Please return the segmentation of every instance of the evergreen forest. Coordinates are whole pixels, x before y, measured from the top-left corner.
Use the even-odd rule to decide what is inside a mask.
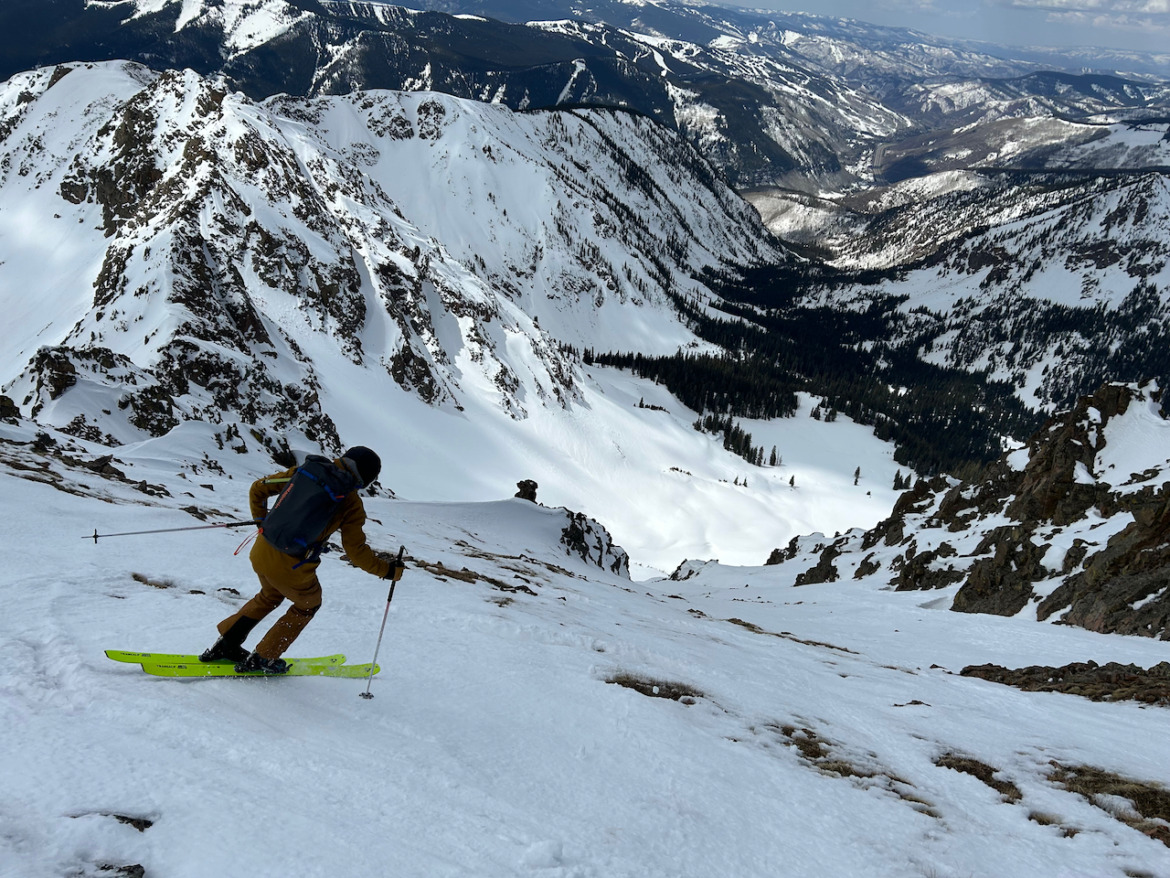
[[[899,299],[874,295],[863,310],[797,305],[798,296],[814,284],[873,282],[878,276],[835,276],[830,269],[770,265],[739,277],[707,278],[720,297],[714,315],[694,302],[676,296],[674,305],[698,337],[720,348],[723,353],[687,352],[656,358],[638,353],[584,351],[585,362],[619,367],[664,385],[687,406],[703,414],[696,428],[725,435],[725,445],[751,462],[762,462],[762,454],[727,417],[762,419],[792,416],[796,411],[798,390],[823,398],[830,417],[839,412],[860,423],[873,426],[878,437],[896,443],[895,460],[923,474],[962,473],[1000,456],[1005,437],[1024,438],[1040,425],[1043,416],[1023,406],[1010,383],[992,380],[984,373],[947,368],[922,361],[917,352],[930,338],[891,341],[905,336],[906,315],[898,311]]]

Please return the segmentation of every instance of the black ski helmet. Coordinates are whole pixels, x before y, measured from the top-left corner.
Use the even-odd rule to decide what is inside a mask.
[[[364,487],[369,485],[376,481],[380,473],[381,463],[379,456],[366,446],[355,446],[344,453],[343,458],[351,462],[356,469],[359,477],[362,481]]]

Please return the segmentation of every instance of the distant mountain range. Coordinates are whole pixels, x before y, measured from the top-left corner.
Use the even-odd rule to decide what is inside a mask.
[[[924,169],[954,164],[939,144],[959,140],[975,161],[1002,154],[1018,133],[1011,120],[1058,117],[1069,124],[1050,127],[1032,146],[1044,154],[1100,135],[1076,122],[1170,116],[1170,88],[1150,74],[1170,75],[1170,57],[1109,52],[1060,58],[832,19],[670,2],[442,2],[423,12],[376,2],[265,0],[226,3],[69,0],[10,0],[0,12],[0,79],[31,67],[72,61],[128,59],[159,69],[190,68],[205,76],[219,75],[250,96],[338,94],[360,89],[433,90],[521,109],[578,104],[616,105],[638,110],[680,130],[739,187],[784,187],[808,191],[845,190],[916,175]],[[1013,155],[1015,163],[1036,163],[1036,155]]]

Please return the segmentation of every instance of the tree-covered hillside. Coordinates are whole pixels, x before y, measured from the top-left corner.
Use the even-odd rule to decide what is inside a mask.
[[[666,358],[627,352],[585,352],[586,360],[626,368],[664,384],[687,405],[699,412],[753,419],[791,416],[796,409],[795,392],[802,391],[824,398],[823,417],[832,418],[841,412],[858,422],[874,426],[877,436],[897,443],[896,461],[923,473],[953,472],[999,457],[1006,437],[1023,438],[1040,423],[1041,416],[1022,405],[1011,383],[993,380],[985,373],[943,367],[922,361],[918,350],[929,338],[906,337],[910,321],[899,298],[875,293],[862,308],[813,307],[799,303],[814,286],[877,281],[878,275],[843,275],[824,268],[766,266],[735,276],[709,279],[721,296],[718,315],[709,314],[692,302],[676,297],[675,304],[697,336],[724,349],[724,355],[680,353]]]

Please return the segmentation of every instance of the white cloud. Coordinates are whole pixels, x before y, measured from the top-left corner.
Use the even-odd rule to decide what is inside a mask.
[[[1170,34],[1170,0],[991,0],[996,5],[1019,12],[1043,14],[1049,24],[1088,36],[1095,34],[1100,37],[1110,32],[1118,39],[1136,38],[1147,43],[1153,39],[1161,39]]]
[[[1125,19],[1134,16],[1149,16],[1170,15],[1170,0],[1009,0],[1008,4],[1014,8],[1029,9],[1072,14],[1097,13],[1099,18],[1103,20]]]

